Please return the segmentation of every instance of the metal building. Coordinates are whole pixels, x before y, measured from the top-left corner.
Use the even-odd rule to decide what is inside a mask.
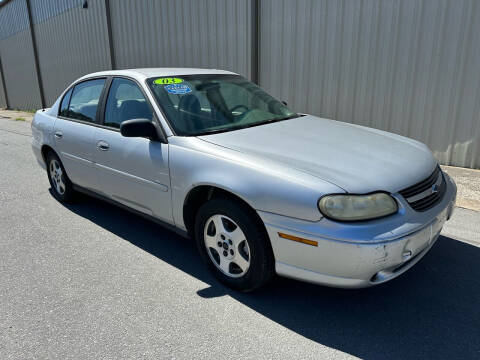
[[[51,105],[58,95],[70,82],[86,73],[114,68],[174,66],[220,68],[235,71],[251,79],[297,111],[373,127],[412,137],[428,144],[441,163],[480,169],[480,20],[480,0],[137,0],[4,0],[0,13],[0,106],[28,109]]]

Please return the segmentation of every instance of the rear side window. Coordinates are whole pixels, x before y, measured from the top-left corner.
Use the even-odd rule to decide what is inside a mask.
[[[120,128],[120,124],[125,121],[133,119],[144,118],[152,120],[153,114],[143,93],[135,82],[122,78],[114,78],[110,88],[105,108],[104,125],[109,127]]]
[[[63,98],[60,107],[59,116],[67,117],[68,115],[68,108],[72,92],[73,88],[69,89]]]
[[[96,79],[82,82],[74,87],[68,110],[68,118],[76,119],[88,122],[95,122],[97,109],[101,93],[106,79]]]

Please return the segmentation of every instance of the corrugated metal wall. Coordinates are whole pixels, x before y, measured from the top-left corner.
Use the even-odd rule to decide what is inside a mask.
[[[27,9],[25,1],[12,1],[3,6],[0,12],[0,53],[2,57],[2,64],[8,95],[10,108],[35,109],[41,106],[39,89],[35,69],[32,43],[28,23]]]
[[[415,138],[428,144],[442,163],[480,168],[480,17],[480,0],[260,0],[259,59],[260,85],[298,111],[378,128]],[[252,0],[155,0],[136,1],[110,0],[113,50],[117,68],[166,66],[220,68],[232,70],[249,77],[252,73],[251,54]],[[106,17],[105,0],[88,0],[88,9],[82,9],[82,0],[49,1],[31,0],[32,15],[47,105],[51,104],[68,83],[86,73],[111,68]],[[13,0],[0,9],[0,48],[11,107],[32,108],[40,106],[25,0]]]
[[[105,2],[101,0],[88,0],[88,9],[81,9],[82,1],[76,0],[61,2],[61,6],[52,6],[52,2],[40,0],[31,0],[32,8],[32,18],[36,36],[40,70],[43,80],[47,106],[51,105],[68,84],[81,76],[93,72],[110,69],[110,61],[109,48],[105,15]],[[53,16],[48,18],[47,14],[51,12]]]
[[[297,110],[339,120],[378,128],[412,137],[428,144],[442,163],[480,168],[480,2],[475,0],[404,0],[400,1],[386,0],[344,1],[338,0],[262,0],[260,39],[260,84],[278,97],[287,101]]]
[[[3,87],[1,83],[1,69],[0,71],[0,107],[6,107],[6,100],[4,91]],[[1,53],[0,56],[1,58]]]
[[[218,68],[234,71],[246,76],[250,75],[250,0],[179,0],[175,1],[163,0],[131,1],[113,0],[111,4],[112,29],[116,63],[118,68],[144,67],[189,67]]]

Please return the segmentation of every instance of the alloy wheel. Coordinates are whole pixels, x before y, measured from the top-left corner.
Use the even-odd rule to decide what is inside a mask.
[[[237,278],[243,276],[248,270],[250,266],[250,250],[247,239],[239,226],[231,219],[224,215],[217,214],[212,216],[206,221],[204,229],[204,240],[208,255],[213,263],[221,272],[230,277]]]
[[[56,159],[52,159],[50,162],[49,169],[50,177],[55,188],[58,194],[63,195],[65,194],[65,190],[66,188],[64,176],[62,169],[59,163]]]

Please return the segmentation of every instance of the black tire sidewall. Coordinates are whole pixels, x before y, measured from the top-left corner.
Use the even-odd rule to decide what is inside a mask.
[[[221,198],[214,198],[201,206],[196,216],[195,229],[195,238],[197,246],[202,258],[216,277],[228,286],[235,289],[243,291],[251,291],[261,286],[269,280],[273,273],[273,254],[267,233],[263,225],[255,216],[250,209],[243,205],[229,199]],[[204,228],[207,221],[210,217],[217,214],[227,216],[235,222],[241,229],[245,235],[250,251],[250,264],[249,268],[245,274],[238,278],[229,277],[218,269],[211,259],[207,251],[204,240]]]
[[[61,202],[67,202],[72,201],[74,192],[72,184],[68,177],[64,167],[60,159],[54,152],[51,151],[47,154],[46,158],[47,174],[48,178],[54,197]],[[58,193],[51,177],[50,170],[50,164],[52,160],[56,160],[59,164],[62,170],[64,179],[65,186],[65,190],[64,194]]]

